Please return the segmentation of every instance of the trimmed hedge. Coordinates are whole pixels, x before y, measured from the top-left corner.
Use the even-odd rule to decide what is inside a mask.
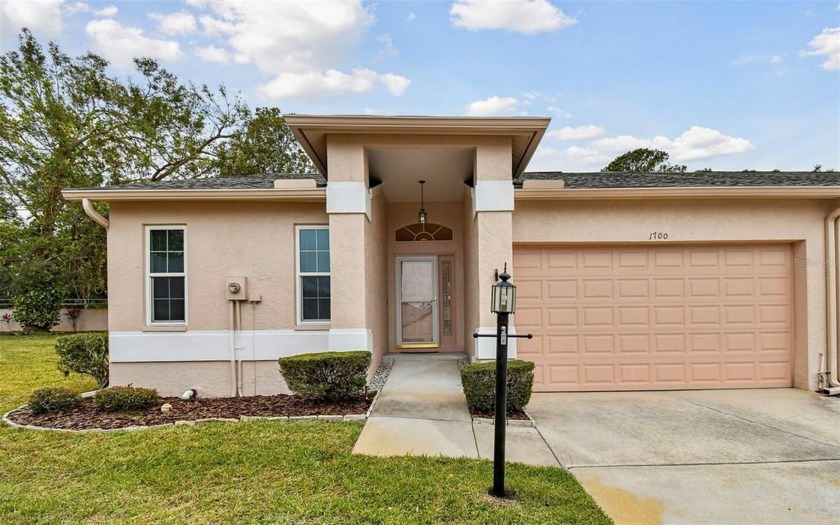
[[[128,386],[117,386],[98,391],[93,398],[95,405],[101,410],[107,412],[113,412],[145,409],[153,406],[159,402],[159,397],[158,393],[155,389],[134,387],[130,385]]]
[[[477,411],[490,412],[495,411],[496,368],[496,362],[486,362],[465,365],[460,372],[462,384],[469,408]],[[509,360],[507,366],[507,410],[520,410],[528,404],[532,393],[534,369],[534,363],[520,360]]]
[[[73,372],[91,376],[96,380],[99,388],[104,388],[108,385],[109,375],[108,334],[104,332],[91,332],[60,336],[56,340],[55,349],[59,357],[58,366],[60,371],[66,376]]]
[[[82,401],[81,396],[66,388],[60,387],[50,387],[37,390],[30,396],[28,403],[30,410],[36,414],[55,413],[74,408],[80,405]]]
[[[355,398],[362,394],[366,383],[366,374],[371,362],[371,353],[366,351],[349,351],[345,352],[329,352],[302,354],[278,359],[281,373],[291,391],[301,396],[329,400],[345,400]]]

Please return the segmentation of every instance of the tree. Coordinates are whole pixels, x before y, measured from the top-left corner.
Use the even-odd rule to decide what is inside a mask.
[[[105,292],[105,232],[86,217],[79,204],[66,202],[61,195],[62,188],[200,176],[212,173],[215,149],[250,115],[247,106],[237,99],[231,101],[223,87],[216,91],[182,82],[149,58],[135,59],[135,79],[122,81],[107,74],[107,61],[92,53],[73,58],[63,54],[55,43],[49,43],[46,52],[26,28],[19,36],[19,48],[0,56],[0,212],[5,220],[0,227],[0,283],[7,285],[6,293],[13,297],[36,290],[88,298]],[[107,213],[106,205],[98,205],[100,212]]]
[[[294,137],[278,107],[269,108],[257,108],[253,117],[218,149],[215,165],[219,175],[224,177],[268,173],[315,173],[315,168]]]
[[[669,153],[656,149],[640,148],[623,154],[617,157],[604,168],[601,171],[606,172],[686,172],[686,166],[682,165],[673,165],[668,163]]]

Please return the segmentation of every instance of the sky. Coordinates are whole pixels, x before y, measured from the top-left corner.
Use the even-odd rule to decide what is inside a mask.
[[[687,165],[689,170],[812,170],[815,165],[840,171],[840,2],[832,1],[602,1],[517,0],[383,1],[341,0],[186,0],[148,1],[0,0],[0,47],[4,53],[15,49],[20,28],[29,27],[40,42],[55,41],[66,54],[79,55],[90,50],[108,59],[113,75],[127,78],[132,72],[132,57],[151,56],[184,80],[239,92],[252,107],[277,106],[285,113],[316,114],[543,116],[553,119],[527,171],[598,171],[618,155],[641,146],[668,151],[672,163]]]

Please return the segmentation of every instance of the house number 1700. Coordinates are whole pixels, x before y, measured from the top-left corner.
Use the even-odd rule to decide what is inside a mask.
[[[651,232],[649,236],[649,240],[666,240],[668,239],[668,235],[667,233],[659,232]]]

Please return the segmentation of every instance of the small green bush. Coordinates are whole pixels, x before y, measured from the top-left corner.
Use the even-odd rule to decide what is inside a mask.
[[[107,412],[111,412],[146,409],[154,406],[159,400],[158,392],[154,389],[134,387],[130,385],[128,386],[118,386],[98,391],[93,398],[96,406],[101,410]]]
[[[36,414],[55,413],[74,408],[80,405],[82,401],[81,396],[66,388],[60,387],[49,387],[34,391],[29,400],[28,405],[31,411]]]
[[[13,303],[14,309],[14,320],[26,331],[46,331],[59,324],[62,295],[56,290],[46,288],[38,290],[33,290],[14,297]]]
[[[66,376],[71,372],[88,375],[95,379],[99,388],[104,388],[108,385],[109,373],[108,334],[103,332],[92,332],[61,336],[57,338],[55,348],[59,357],[58,368]]]
[[[468,406],[473,410],[485,412],[495,412],[496,368],[496,362],[466,364],[461,370],[461,380]],[[528,361],[510,360],[507,365],[507,410],[521,410],[529,402],[532,392],[533,385],[534,363]]]
[[[366,351],[350,351],[346,352],[328,352],[303,354],[279,359],[280,371],[291,391],[301,396],[331,400],[344,400],[357,397],[361,394],[366,383],[366,374],[371,362],[371,353]]]

